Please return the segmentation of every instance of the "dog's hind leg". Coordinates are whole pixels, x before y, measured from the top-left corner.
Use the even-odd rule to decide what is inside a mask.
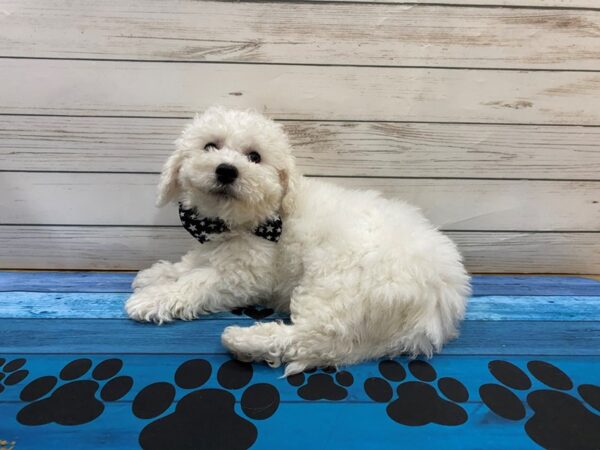
[[[280,322],[258,323],[250,327],[231,326],[226,328],[222,336],[222,343],[241,361],[265,361],[273,367],[286,364],[285,376],[300,372],[306,369],[321,366],[334,366],[356,362],[366,357],[357,344],[358,334],[355,327],[350,327],[341,319],[349,314],[349,310],[356,310],[358,305],[352,305],[345,301],[338,301],[334,298],[328,297],[330,290],[327,282],[318,277],[315,284],[306,279],[293,290],[290,300],[290,309],[292,324],[285,324]],[[336,294],[350,300],[351,292],[341,285]]]
[[[332,348],[331,338],[324,334],[322,329],[309,329],[292,324],[288,325],[280,322],[270,322],[266,323],[257,323],[250,327],[228,326],[222,334],[222,344],[228,348],[237,359],[248,362],[255,361],[265,361],[272,367],[279,367],[282,363],[286,364],[285,376],[301,372],[305,369],[317,366],[334,364],[334,359],[328,353]]]

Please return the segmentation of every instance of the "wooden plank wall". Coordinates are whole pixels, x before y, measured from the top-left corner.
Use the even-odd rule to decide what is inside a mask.
[[[593,0],[544,0],[328,1],[245,1],[59,0],[0,0],[0,268],[71,269],[139,269],[159,258],[174,258],[192,244],[179,228],[172,208],[158,211],[153,208],[154,185],[162,163],[183,124],[193,113],[213,104],[256,108],[283,122],[290,135],[304,173],[347,186],[379,189],[389,196],[404,198],[420,206],[431,219],[457,241],[472,272],[600,273],[600,6]]]

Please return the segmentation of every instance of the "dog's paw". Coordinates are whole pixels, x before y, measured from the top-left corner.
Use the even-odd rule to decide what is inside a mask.
[[[230,326],[225,329],[221,337],[222,343],[234,356],[237,359],[244,362],[264,361],[270,366],[275,368],[280,366],[282,362],[282,351],[278,349],[271,328],[278,325],[275,323],[267,323],[263,324],[257,324],[251,327]]]
[[[176,292],[166,286],[149,286],[135,292],[130,296],[125,305],[125,310],[130,318],[137,321],[148,322],[152,322],[160,324],[178,319],[185,320],[191,320],[197,318],[197,314],[192,305],[187,304],[179,298]]]
[[[221,342],[232,354],[237,360],[244,362],[252,362],[260,359],[260,354],[256,350],[252,350],[249,346],[249,344],[245,336],[247,333],[248,328],[244,328],[237,326],[227,326],[224,330],[221,336]]]
[[[148,286],[163,284],[176,281],[178,277],[177,271],[174,268],[172,263],[165,261],[159,261],[147,269],[138,272],[132,283],[132,289],[137,290],[142,289]]]
[[[134,320],[144,322],[153,322],[160,323],[172,321],[173,319],[170,313],[163,307],[160,296],[155,295],[154,291],[148,287],[144,289],[138,290],[132,294],[126,302],[125,307],[126,312],[129,317]]]

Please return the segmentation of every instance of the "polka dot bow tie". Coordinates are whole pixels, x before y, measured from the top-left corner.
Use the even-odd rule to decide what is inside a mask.
[[[218,234],[230,231],[224,221],[218,217],[203,217],[195,208],[189,209],[184,208],[179,202],[179,217],[184,228],[195,238],[202,244],[210,240],[210,235]],[[252,233],[271,242],[278,242],[282,232],[282,222],[280,217],[267,220],[259,225]]]

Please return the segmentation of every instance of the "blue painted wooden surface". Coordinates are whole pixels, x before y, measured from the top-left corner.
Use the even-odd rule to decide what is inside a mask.
[[[128,272],[22,272],[2,271],[0,275],[0,291],[55,292],[109,292],[114,293],[121,292],[126,293],[131,291],[131,283],[136,273]],[[473,296],[488,295],[518,295],[522,296],[531,295],[538,296],[549,295],[554,296],[561,295],[586,296],[584,295],[600,296],[600,282],[590,278],[566,276],[550,276],[524,275],[506,276],[476,275],[472,277]]]
[[[383,379],[376,361],[345,368],[352,376],[352,382],[344,387],[335,381],[335,373],[304,374],[304,383],[297,387],[281,377],[283,371],[255,363],[250,383],[240,388],[225,388],[219,384],[219,369],[230,360],[218,339],[223,328],[230,324],[251,325],[253,318],[225,313],[189,322],[159,326],[133,323],[125,318],[121,309],[133,276],[129,273],[66,273],[0,272],[0,441],[15,442],[14,449],[137,449],[143,428],[158,418],[140,419],[132,413],[132,404],[143,388],[157,382],[170,383],[177,394],[161,417],[175,414],[180,399],[190,399],[197,390],[227,391],[235,397],[234,412],[258,431],[253,448],[321,448],[336,449],[439,448],[500,449],[541,448],[525,428],[534,417],[529,395],[536,392],[561,391],[541,383],[527,366],[533,360],[544,360],[563,370],[574,384],[562,393],[581,407],[590,423],[600,419],[600,411],[583,398],[578,389],[582,385],[600,385],[600,281],[578,277],[480,276],[474,278],[474,292],[460,338],[448,345],[442,354],[429,361],[437,373],[433,381],[417,381],[404,357],[398,359],[407,374],[405,380],[388,382],[394,390],[407,381],[407,386],[429,385],[437,397],[448,401],[438,384],[442,378],[453,378],[464,385],[470,397],[464,402],[452,402],[466,412],[466,421],[459,425],[407,425],[394,421],[387,413],[388,403],[377,403],[368,395],[364,382],[372,377]],[[79,425],[25,425],[16,418],[30,403],[44,402],[73,382],[97,383],[100,390],[107,380],[93,381],[92,370],[103,360],[117,358],[124,364],[117,376],[130,376],[134,384],[118,400],[104,402],[104,409],[98,417]],[[527,412],[521,420],[500,418],[480,396],[481,385],[500,384],[490,371],[491,360],[508,361],[523,371],[532,383],[530,389],[510,389]],[[89,357],[93,367],[77,380],[59,380],[56,388],[40,400],[25,401],[20,397],[26,385],[41,377],[57,377],[68,362]],[[279,395],[278,407],[272,416],[260,421],[245,415],[243,393],[256,383],[271,385]],[[204,359],[213,371],[203,386],[187,390],[173,383],[179,365],[191,359]],[[328,379],[343,392],[343,398],[310,400],[302,393],[312,378]],[[205,449],[218,438],[213,429],[192,448]],[[23,367],[10,371],[11,360],[25,358]],[[420,399],[414,414],[427,409],[427,398]],[[16,371],[27,377],[13,385],[9,381]],[[69,410],[72,400],[62,400],[60,408]],[[559,418],[567,420],[568,412],[557,409]],[[587,442],[591,448],[600,448],[599,442]],[[240,433],[229,427],[228,434]],[[281,317],[273,314],[265,321]],[[182,424],[181,433],[189,431]],[[93,398],[102,399],[98,391]]]
[[[220,342],[220,334],[225,327],[231,325],[250,325],[247,319],[230,320],[226,319],[200,320],[189,322],[176,322],[160,326],[152,324],[141,324],[119,319],[0,319],[0,353],[69,353],[73,352],[90,353],[170,353],[174,352],[190,354],[199,353],[226,353]],[[449,343],[444,350],[444,354],[545,355],[600,355],[600,321],[569,321],[565,322],[549,321],[467,321],[462,324],[460,338]]]
[[[522,423],[508,421],[491,414],[478,396],[478,386],[495,381],[486,368],[490,357],[450,357],[440,356],[434,363],[439,378],[452,377],[463,381],[469,393],[469,400],[461,404],[470,419],[465,424],[454,427],[431,425],[420,427],[401,426],[386,416],[386,404],[372,402],[363,389],[365,379],[380,375],[375,365],[360,365],[351,370],[355,381],[347,389],[347,397],[338,401],[307,401],[298,396],[296,388],[280,377],[281,371],[256,365],[250,384],[269,383],[277,389],[281,397],[279,407],[272,417],[262,422],[254,421],[259,430],[255,448],[280,448],[284,441],[289,448],[338,448],[364,449],[370,448],[540,448],[529,440],[523,431]],[[182,355],[159,355],[149,358],[145,355],[123,356],[124,365],[121,372],[132,376],[137,383],[121,401],[109,403],[100,417],[94,421],[77,427],[62,427],[56,424],[25,428],[14,419],[25,403],[19,401],[16,392],[11,392],[0,401],[0,430],[19,444],[19,448],[37,448],[43,441],[45,450],[70,448],[93,449],[102,444],[110,448],[136,448],[139,431],[151,420],[141,420],[131,413],[131,403],[142,386],[158,382],[173,383],[173,375],[180,364],[190,358]],[[584,362],[574,357],[557,357],[549,360],[571,376],[575,385],[600,382],[600,358],[589,358]],[[51,373],[57,374],[65,364],[73,359],[73,355],[48,356],[24,355],[32,378]],[[203,356],[213,367],[212,376],[202,388],[220,389],[216,374],[220,365],[228,360],[225,356]],[[176,404],[189,391],[176,387],[175,401],[166,414],[172,412]],[[244,415],[238,400],[246,387],[232,390],[237,398],[235,409],[240,416]],[[511,361],[524,370],[530,358],[518,357]],[[547,388],[533,377],[531,391]],[[121,355],[93,356],[94,365],[106,358]],[[518,397],[525,403],[527,391],[516,391]],[[415,381],[414,377],[408,375],[406,381]],[[575,388],[568,392],[577,397]],[[72,435],[79,434],[79,440]]]
[[[211,378],[203,387],[218,388],[217,371],[223,364],[231,359],[226,354],[153,354],[150,359],[144,354],[105,353],[101,354],[47,354],[42,356],[34,353],[22,353],[6,359],[23,358],[27,361],[23,367],[30,372],[25,382],[20,383],[21,388],[29,381],[43,375],[57,375],[66,363],[81,357],[90,358],[93,367],[102,361],[111,358],[123,359],[123,366],[118,375],[129,375],[135,379],[134,388],[116,403],[131,403],[141,388],[150,384],[163,381],[173,383],[173,377],[177,369],[183,362],[197,358],[207,360],[212,368]],[[482,405],[477,390],[482,384],[496,381],[488,369],[488,363],[493,360],[506,360],[501,356],[477,355],[450,355],[442,354],[429,361],[437,373],[437,379],[444,377],[452,377],[461,381],[470,393],[468,403]],[[575,356],[511,356],[510,361],[525,371],[529,360],[542,360],[551,362],[569,374],[575,386],[583,384],[600,382],[600,355],[582,358]],[[283,367],[273,369],[265,365],[255,364],[250,384],[259,383],[268,383],[276,386],[282,402],[308,402],[297,394],[298,387],[291,384],[282,377]],[[372,403],[363,388],[364,383],[369,377],[381,376],[377,364],[358,364],[341,370],[349,370],[353,377],[353,383],[345,388],[347,395],[341,402]],[[19,402],[20,389],[7,388],[0,398],[0,402]],[[405,356],[396,359],[406,370],[410,361]],[[532,377],[532,390],[544,388],[542,383]],[[528,390],[515,390],[515,394],[521,399],[525,401]],[[177,394],[175,402],[188,391],[175,385]],[[416,379],[407,371],[407,381]],[[92,379],[89,372],[81,379]],[[437,385],[435,379],[432,385]]]
[[[0,318],[125,318],[126,315],[122,306],[130,293],[30,292],[0,292]],[[600,296],[500,296],[481,296],[470,298],[465,320],[494,320],[569,321],[591,321],[600,316]],[[219,313],[203,316],[202,320],[225,319],[239,320],[241,316],[229,313]],[[273,313],[268,319],[285,319],[288,315]]]

